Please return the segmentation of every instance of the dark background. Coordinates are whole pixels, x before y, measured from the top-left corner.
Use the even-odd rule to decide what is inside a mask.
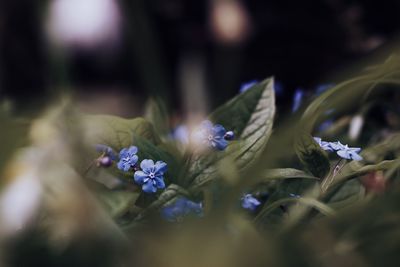
[[[220,41],[213,33],[210,24],[211,1],[171,0],[124,0],[119,2],[123,19],[122,33],[119,46],[110,54],[99,48],[89,50],[69,49],[63,57],[54,56],[43,31],[43,19],[48,2],[27,0],[0,0],[0,93],[2,97],[15,101],[17,110],[40,105],[59,88],[68,87],[74,92],[106,91],[110,88],[119,88],[117,92],[142,97],[159,94],[174,110],[179,110],[182,104],[179,95],[179,61],[187,55],[199,57],[204,64],[207,84],[206,88],[211,101],[211,106],[216,106],[237,93],[241,83],[274,75],[285,87],[282,103],[290,103],[295,87],[312,88],[321,83],[329,83],[331,74],[337,72],[378,49],[395,37],[399,28],[400,0],[371,1],[349,1],[335,0],[315,1],[249,0],[240,2],[248,13],[252,27],[241,42]]]

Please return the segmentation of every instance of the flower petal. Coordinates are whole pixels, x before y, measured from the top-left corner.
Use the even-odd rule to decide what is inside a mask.
[[[340,143],[342,142],[338,141],[336,142],[329,142],[330,146],[333,150],[345,150],[346,148],[346,146]]]
[[[340,150],[336,152],[338,153],[337,154],[341,157],[345,159],[351,159],[351,157],[348,151],[349,150]]]
[[[147,193],[154,193],[158,190],[157,189],[153,184],[152,180],[150,178],[147,182],[142,185],[142,190]]]
[[[128,156],[128,149],[126,148],[124,148],[120,151],[119,156],[120,158],[124,158]]]
[[[167,164],[165,162],[161,161],[157,161],[155,164],[155,173],[160,174],[164,174],[167,170]]]
[[[120,160],[117,164],[117,168],[125,172],[129,171],[129,170],[131,166],[126,162],[122,160]]]
[[[162,176],[157,176],[154,178],[155,184],[155,186],[160,189],[164,189],[165,187],[165,183]]]
[[[355,152],[352,151],[349,153],[352,159],[356,161],[360,161],[364,159],[360,156],[360,155]]]
[[[134,155],[130,158],[129,163],[132,167],[133,166],[137,163],[138,159],[138,156],[136,155]]]
[[[212,142],[212,146],[217,149],[221,151],[225,149],[227,147],[228,143],[224,138],[220,138],[218,139],[214,139]]]
[[[213,127],[212,132],[213,136],[218,137],[223,137],[225,135],[226,131],[224,127],[221,125],[217,124]]]
[[[134,178],[135,182],[141,185],[144,183],[144,178],[145,180],[148,176],[145,172],[141,171],[136,171],[134,174]]]
[[[141,162],[140,166],[143,171],[148,172],[152,171],[152,170],[154,166],[154,161],[150,159],[145,159]]]
[[[135,146],[131,146],[128,150],[128,152],[132,155],[136,154],[138,152],[138,148]]]

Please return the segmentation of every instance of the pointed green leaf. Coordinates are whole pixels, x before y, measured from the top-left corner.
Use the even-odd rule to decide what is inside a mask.
[[[158,134],[167,135],[169,130],[168,123],[168,116],[167,109],[165,105],[162,101],[161,99],[151,99],[146,103],[145,118],[152,123]]]
[[[107,115],[86,115],[82,117],[82,124],[85,130],[87,141],[93,144],[104,144],[109,146],[118,151],[125,147],[133,146],[133,139],[134,135],[139,136],[157,145],[160,141],[159,137],[157,136],[151,123],[142,118],[128,119]]]
[[[273,87],[273,79],[267,79],[262,82],[254,86],[244,93],[237,96],[218,109],[210,115],[210,119],[215,123],[221,124],[228,130],[233,130],[238,140],[237,142],[231,142],[226,151],[222,152],[213,151],[206,155],[195,159],[190,169],[190,181],[193,181],[191,189],[195,189],[199,188],[213,179],[217,176],[216,164],[222,157],[231,156],[235,164],[239,171],[243,171],[256,161],[268,142],[272,129],[275,110],[275,99]]]

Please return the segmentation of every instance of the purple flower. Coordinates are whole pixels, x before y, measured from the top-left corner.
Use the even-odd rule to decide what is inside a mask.
[[[249,210],[254,211],[261,203],[260,201],[255,198],[250,194],[246,194],[241,198],[242,202],[242,207]]]
[[[134,172],[134,179],[137,184],[142,185],[142,190],[147,193],[155,193],[159,189],[164,189],[165,187],[164,178],[164,174],[167,170],[167,164],[162,161],[157,161],[155,164],[154,161],[150,159],[145,159],[140,163],[141,170]]]
[[[136,146],[132,146],[129,148],[125,148],[120,151],[119,157],[120,159],[117,165],[118,169],[119,169],[126,172],[137,163],[138,159],[138,157],[136,154],[138,150]]]

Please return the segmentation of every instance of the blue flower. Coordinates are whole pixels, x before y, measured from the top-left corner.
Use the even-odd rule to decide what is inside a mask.
[[[301,196],[297,194],[290,193],[289,196],[293,198],[300,198]]]
[[[362,160],[363,158],[358,154],[361,150],[361,148],[352,148],[345,145],[343,148],[337,151],[337,154],[341,157],[345,159],[353,160],[358,161]]]
[[[249,210],[254,211],[261,203],[260,201],[255,198],[250,194],[246,194],[241,198],[242,202],[242,207]]]
[[[117,159],[117,157],[113,149],[110,147],[106,145],[101,144],[97,144],[96,146],[95,144],[96,151],[99,152],[103,153],[105,157],[106,156],[113,160],[113,161]]]
[[[224,137],[226,133],[226,132],[225,128],[221,125],[218,124],[214,125],[209,121],[208,120],[204,121],[203,121],[201,125],[201,129],[196,133],[196,137],[198,138],[201,143],[221,151],[225,149],[227,147],[228,143],[226,139]]]
[[[304,93],[303,89],[299,88],[298,89],[297,88],[293,97],[293,101],[292,112],[296,112],[300,107],[301,106],[304,95]]]
[[[138,159],[138,157],[136,154],[138,150],[136,146],[130,146],[132,147],[122,149],[120,152],[119,157],[120,159],[117,165],[118,169],[119,169],[126,172],[137,163]]]
[[[328,142],[330,146],[332,149],[332,150],[336,151],[345,149],[346,146],[344,145],[339,141],[335,142]]]
[[[140,166],[142,170],[136,171],[134,174],[134,178],[135,182],[142,186],[142,190],[147,193],[155,193],[159,189],[164,189],[165,187],[164,178],[164,174],[167,170],[167,164],[162,161],[157,161],[155,164],[154,161],[149,159],[146,159],[141,162]]]
[[[314,139],[320,146],[323,149],[331,152],[336,151],[337,155],[345,159],[347,159],[359,161],[363,159],[358,153],[361,151],[361,148],[356,148],[348,147],[348,145],[343,145],[340,141],[334,142],[327,142],[323,141],[318,137],[314,137]]]
[[[253,80],[245,83],[242,83],[239,91],[240,93],[244,93],[245,92],[258,83],[258,81],[257,80]]]
[[[187,199],[184,197],[180,197],[172,204],[163,208],[161,212],[162,217],[168,221],[175,222],[180,220],[184,217],[190,214],[194,214],[200,217],[203,215],[203,210],[202,203],[196,203]]]

